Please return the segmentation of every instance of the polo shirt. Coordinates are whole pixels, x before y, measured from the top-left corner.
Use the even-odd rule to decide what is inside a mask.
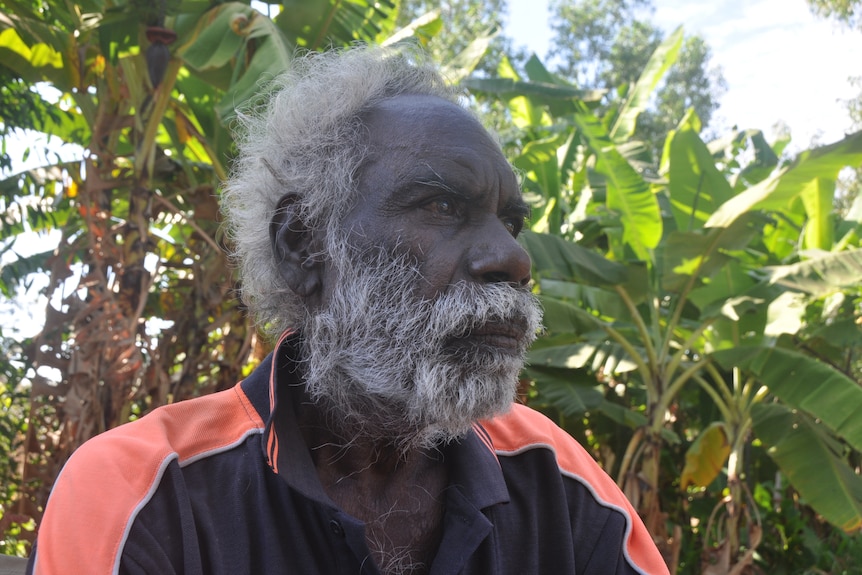
[[[252,374],[230,390],[162,407],[142,418],[92,438],[73,454],[56,481],[39,529],[38,541],[26,572],[38,574],[258,574],[379,574],[366,544],[363,523],[340,509],[325,493],[297,424],[297,411],[305,395],[297,370],[297,336],[288,336]],[[430,568],[431,574],[664,574],[668,571],[648,532],[620,490],[577,442],[538,412],[516,404],[507,415],[475,424],[471,433],[442,449],[448,472],[442,538]]]

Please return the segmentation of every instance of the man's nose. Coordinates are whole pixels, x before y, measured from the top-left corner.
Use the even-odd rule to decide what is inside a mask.
[[[506,229],[502,222],[496,221],[496,225],[486,227],[484,236],[474,245],[470,251],[468,266],[471,277],[476,281],[482,283],[494,283],[503,282],[523,287],[527,285],[531,278],[531,260],[526,251]]]

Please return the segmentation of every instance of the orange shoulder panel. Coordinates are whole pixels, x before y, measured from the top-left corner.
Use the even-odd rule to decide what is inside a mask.
[[[521,404],[515,404],[508,414],[483,422],[482,425],[489,433],[498,457],[517,454],[531,449],[546,448],[554,452],[562,474],[583,484],[593,495],[598,504],[617,510],[625,516],[628,525],[625,546],[627,559],[636,569],[646,574],[667,575],[668,569],[649,533],[635,510],[616,484],[577,441],[542,414]]]
[[[251,434],[262,432],[264,423],[238,384],[233,389],[160,408],[137,421],[115,428],[88,441],[72,455],[55,483],[42,521],[39,527],[34,575],[51,575],[68,573],[71,565],[76,572],[96,575],[117,573],[123,544],[136,515],[154,493],[169,462],[176,458],[183,465],[235,446]]]

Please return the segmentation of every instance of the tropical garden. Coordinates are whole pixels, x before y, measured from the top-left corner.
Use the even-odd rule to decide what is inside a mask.
[[[633,501],[674,574],[862,573],[862,209],[855,173],[862,167],[862,132],[791,155],[787,137],[772,138],[754,127],[717,135],[708,126],[724,85],[719,72],[708,68],[709,46],[680,29],[666,36],[640,16],[647,0],[590,0],[552,3],[556,49],[546,60],[524,52],[498,31],[504,1],[290,0],[269,3],[199,0],[46,2],[41,0],[0,0],[0,288],[4,302],[0,336],[0,553],[26,556],[53,481],[71,451],[89,438],[165,404],[231,387],[269,351],[243,314],[219,225],[218,186],[230,168],[232,120],[300,50],[332,49],[357,42],[421,45],[434,55],[488,123],[497,129],[534,212],[522,241],[534,260],[534,287],[545,308],[545,331],[531,351],[522,386],[522,400],[548,414],[586,446]],[[858,3],[816,1],[813,8],[857,26]],[[40,310],[26,326],[6,319],[35,292]],[[42,151],[20,144],[23,132],[50,136]],[[18,168],[29,153],[40,157],[36,167]]]

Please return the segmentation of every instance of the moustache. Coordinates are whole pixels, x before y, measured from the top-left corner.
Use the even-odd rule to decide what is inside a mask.
[[[516,355],[521,354],[535,338],[540,327],[541,317],[536,298],[526,289],[506,284],[472,284],[460,283],[453,286],[433,301],[431,317],[427,328],[438,333],[444,349],[457,353],[472,351],[496,351]]]

